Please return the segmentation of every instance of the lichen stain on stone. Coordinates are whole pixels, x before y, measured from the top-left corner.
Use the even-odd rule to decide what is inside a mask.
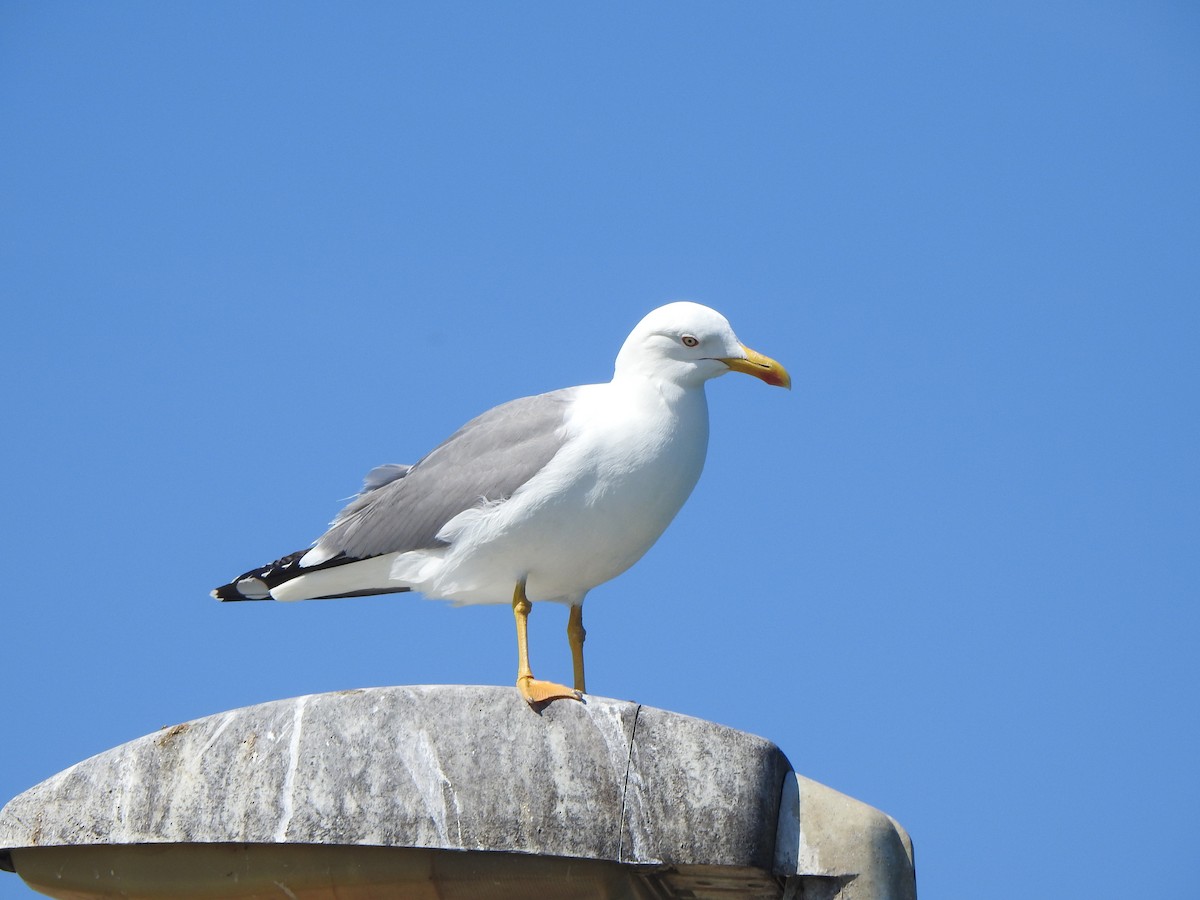
[[[170,743],[173,739],[188,731],[191,726],[189,722],[163,728],[156,740],[158,746],[163,747]]]

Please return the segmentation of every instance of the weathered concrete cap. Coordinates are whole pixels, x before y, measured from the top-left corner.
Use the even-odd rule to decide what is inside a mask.
[[[877,810],[795,775],[780,749],[767,740],[701,720],[632,703],[588,696],[586,703],[556,702],[536,713],[510,687],[412,686],[313,695],[234,710],[161,730],[81,762],[14,798],[0,812],[0,864],[20,858],[22,849],[108,845],[206,844],[317,845],[498,852],[606,861],[688,874],[710,866],[765,873],[783,889],[790,875],[827,879],[840,890],[857,882],[862,891],[829,894],[846,897],[915,897],[910,844],[902,829]]]

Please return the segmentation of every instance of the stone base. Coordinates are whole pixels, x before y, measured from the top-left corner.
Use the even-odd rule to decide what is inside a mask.
[[[409,887],[404,896],[479,896],[478,884],[514,886],[511,896],[598,897],[762,897],[916,898],[911,846],[903,829],[882,813],[794,773],[781,751],[767,740],[690,717],[605,698],[555,702],[535,713],[511,687],[414,686],[313,695],[235,710],[162,730],[79,763],[13,799],[0,813],[0,861],[42,892],[61,897],[334,897],[396,896],[397,884]]]

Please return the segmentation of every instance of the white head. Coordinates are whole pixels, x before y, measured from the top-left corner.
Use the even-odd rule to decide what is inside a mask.
[[[693,387],[732,370],[754,375],[767,383],[790,388],[790,376],[779,363],[752,350],[740,342],[725,317],[714,310],[694,302],[680,301],[659,307],[643,318],[626,339],[616,359],[615,377],[638,375],[677,384],[683,387]]]

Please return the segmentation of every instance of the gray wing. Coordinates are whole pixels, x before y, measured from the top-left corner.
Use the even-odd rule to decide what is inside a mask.
[[[363,485],[358,496],[362,496],[406,475],[414,467],[404,464],[386,464],[375,467],[364,476]]]
[[[486,502],[507,499],[550,461],[564,443],[563,426],[566,411],[576,394],[576,387],[507,402],[473,419],[413,466],[381,466],[367,475],[362,492],[339,513],[329,530],[315,544],[320,556],[327,559],[340,554],[357,558],[438,546],[437,532],[458,513]]]

